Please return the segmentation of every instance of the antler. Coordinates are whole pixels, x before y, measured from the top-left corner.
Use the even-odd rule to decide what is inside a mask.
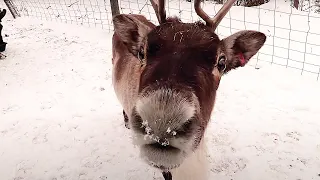
[[[150,0],[152,5],[157,17],[159,24],[164,23],[166,20],[165,2],[165,0],[158,0],[158,3],[155,2],[155,0]]]
[[[233,5],[236,0],[228,0],[218,12],[215,16],[214,18],[210,18],[203,10],[200,6],[200,4],[201,0],[194,0],[194,7],[197,14],[199,16],[207,23],[207,25],[211,27],[215,30],[224,17]]]

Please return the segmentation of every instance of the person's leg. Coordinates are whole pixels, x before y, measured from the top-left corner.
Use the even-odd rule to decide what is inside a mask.
[[[2,31],[3,27],[1,23],[0,24],[0,44],[3,44],[4,43],[2,35]]]
[[[0,23],[2,19],[6,14],[6,9],[2,9],[4,10],[0,11]]]
[[[1,44],[5,43],[3,42],[2,31],[3,27],[1,23],[1,22],[3,18],[6,14],[6,9],[4,9],[0,11],[0,44]]]

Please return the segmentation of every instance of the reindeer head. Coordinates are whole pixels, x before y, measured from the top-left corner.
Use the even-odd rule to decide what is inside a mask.
[[[131,114],[128,114],[130,126],[136,137],[136,143],[140,146],[142,155],[151,165],[166,170],[178,167],[190,153],[196,150],[203,136],[211,116],[219,83],[222,76],[232,70],[245,65],[265,43],[266,37],[263,33],[255,31],[241,31],[221,40],[215,33],[215,29],[236,0],[229,0],[212,20],[200,7],[200,0],[194,0],[194,6],[197,13],[205,22],[183,23],[177,18],[166,18],[164,6],[164,0],[159,0],[159,4],[152,1],[159,22],[158,26],[153,25],[142,16],[121,14],[114,17],[115,32],[127,49],[135,58],[137,62],[141,60],[141,70],[139,76],[139,88],[136,100]],[[132,73],[132,77],[137,76]]]

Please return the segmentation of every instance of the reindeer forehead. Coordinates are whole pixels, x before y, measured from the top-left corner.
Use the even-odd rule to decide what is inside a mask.
[[[155,44],[163,46],[169,46],[173,49],[190,48],[197,49],[210,50],[214,51],[217,45],[220,41],[218,36],[208,27],[204,24],[200,22],[192,23],[183,23],[176,19],[168,19],[167,22],[158,26],[152,31],[148,34],[148,44]]]

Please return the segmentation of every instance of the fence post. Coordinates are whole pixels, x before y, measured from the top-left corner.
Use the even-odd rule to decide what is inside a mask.
[[[16,8],[11,0],[4,0],[5,3],[11,13],[13,17],[13,18],[20,17],[20,15],[16,9]]]
[[[119,5],[118,0],[110,0],[111,7],[112,15],[113,16],[120,14]]]

